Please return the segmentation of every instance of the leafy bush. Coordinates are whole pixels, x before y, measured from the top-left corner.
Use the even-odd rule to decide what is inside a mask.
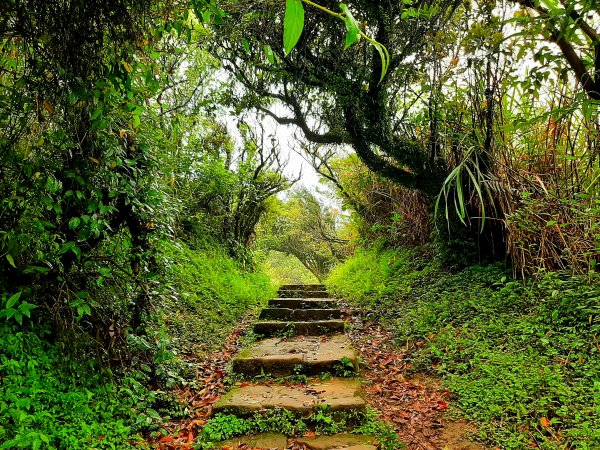
[[[534,442],[541,449],[577,448],[588,449],[600,448],[600,431],[594,424],[600,423],[600,363],[597,336],[600,332],[600,277],[593,274],[587,277],[541,272],[534,278],[524,281],[513,281],[501,265],[474,266],[454,274],[444,271],[433,261],[419,271],[422,261],[406,250],[362,250],[334,272],[329,280],[332,289],[360,305],[367,306],[397,335],[398,344],[415,344],[410,355],[414,371],[428,371],[439,375],[456,397],[456,404],[465,416],[479,423],[479,437],[504,449],[525,449]]]
[[[150,426],[160,417],[152,407],[158,394],[144,387],[144,378],[141,374],[132,372],[123,377],[118,384],[110,379],[108,370],[98,370],[90,359],[89,364],[76,361],[66,361],[60,348],[44,341],[33,332],[19,332],[2,324],[0,333],[0,449],[30,448],[67,449],[77,449],[132,448],[136,433]]]
[[[162,242],[160,256],[167,266],[163,279],[170,283],[172,296],[166,296],[143,333],[125,333],[131,358],[128,365],[140,370],[121,371],[114,376],[108,368],[99,368],[96,360],[64,360],[64,344],[52,344],[44,332],[30,324],[24,330],[13,320],[0,325],[0,449],[26,448],[75,449],[129,448],[142,438],[137,435],[155,428],[170,413],[168,396],[161,391],[147,389],[148,384],[171,385],[182,376],[176,353],[206,351],[218,348],[241,317],[273,294],[268,278],[260,273],[244,272],[222,247],[215,246],[192,250],[182,242]],[[2,312],[19,303],[3,294]]]

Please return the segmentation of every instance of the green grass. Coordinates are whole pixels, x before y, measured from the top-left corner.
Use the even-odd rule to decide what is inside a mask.
[[[361,250],[333,272],[328,281],[331,290],[355,302],[380,319],[393,331],[400,345],[423,343],[414,347],[411,357],[414,371],[427,371],[439,375],[455,397],[455,403],[466,417],[478,423],[480,439],[504,449],[526,449],[533,441],[542,449],[600,449],[600,357],[596,336],[600,335],[600,280],[598,276],[574,277],[564,273],[543,273],[525,283],[511,280],[505,269],[498,265],[471,267],[457,273],[448,273],[434,261],[428,263],[416,250]],[[550,419],[550,427],[544,428],[542,419]]]
[[[177,295],[173,296],[164,303],[161,313],[172,335],[179,340],[178,346],[181,351],[189,353],[208,352],[220,348],[227,337],[245,314],[251,311],[256,311],[276,294],[268,276],[262,273],[245,270],[225,252],[223,248],[206,244],[201,248],[193,250],[182,242],[163,242],[162,253],[170,264],[167,277]]]

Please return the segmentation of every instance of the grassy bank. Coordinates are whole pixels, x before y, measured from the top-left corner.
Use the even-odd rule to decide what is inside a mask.
[[[161,421],[178,412],[177,404],[171,400],[170,388],[185,378],[188,365],[180,355],[191,353],[199,355],[219,348],[242,317],[268,299],[273,293],[267,275],[244,270],[218,246],[205,246],[193,249],[180,242],[163,242],[159,255],[166,266],[161,285],[166,288],[162,303],[156,304],[146,324],[145,333],[128,334],[125,339],[129,348],[123,365],[99,363],[91,349],[85,358],[66,357],[75,347],[85,347],[83,343],[50,341],[44,327],[30,323],[22,328],[6,323],[0,324],[0,449],[108,449],[145,448],[140,435],[160,428]],[[80,355],[86,352],[78,349]]]
[[[426,371],[438,375],[452,392],[461,414],[479,424],[479,439],[503,449],[526,449],[533,444],[542,449],[576,448],[586,450],[600,448],[600,349],[597,338],[600,333],[600,280],[598,276],[575,277],[562,273],[543,273],[525,282],[513,280],[501,265],[476,266],[451,274],[421,251],[372,249],[359,251],[331,274],[328,282],[330,289],[376,316],[396,334],[398,343],[412,348],[411,357],[414,371]]]
[[[168,268],[166,279],[175,294],[167,298],[162,308],[162,319],[169,329],[170,334],[178,341],[177,347],[184,353],[200,353],[217,349],[243,316],[252,311],[258,311],[275,293],[275,289],[271,286],[269,277],[262,272],[256,272],[242,268],[239,263],[232,259],[221,246],[204,244],[194,249],[180,242],[164,242],[161,252],[166,259]]]

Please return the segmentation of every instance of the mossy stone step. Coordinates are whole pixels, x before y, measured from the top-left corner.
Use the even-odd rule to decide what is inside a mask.
[[[325,291],[296,290],[279,290],[278,295],[282,298],[329,298],[329,293]]]
[[[306,298],[275,298],[268,301],[268,306],[274,308],[308,309],[329,309],[337,307],[337,301],[332,299]]]
[[[243,350],[233,360],[232,366],[233,372],[251,377],[263,373],[275,376],[288,376],[296,374],[317,375],[326,372],[334,373],[337,365],[348,369],[347,363],[351,363],[355,368],[357,364],[357,357],[349,339],[346,335],[335,335],[328,338],[317,337],[273,338],[260,341],[248,348]]]
[[[260,321],[255,323],[253,329],[256,334],[268,337],[281,335],[296,336],[315,336],[326,335],[343,332],[345,323],[343,320],[336,319],[336,320],[300,321],[282,322],[284,321]]]
[[[325,285],[317,284],[308,284],[300,285],[291,284],[287,285],[284,285],[279,288],[281,290],[295,290],[316,291],[326,291],[326,287]]]
[[[342,314],[340,309],[301,309],[279,308],[266,308],[261,311],[259,319],[262,320],[298,321],[303,321],[340,319]]]
[[[260,433],[260,434],[248,436],[241,436],[224,441],[218,444],[216,448],[222,449],[225,448],[230,448],[234,450],[239,448],[250,449],[272,449],[283,450],[287,449],[287,438],[285,435],[277,433]]]
[[[377,450],[376,440],[373,436],[363,435],[339,434],[337,435],[298,438],[294,441],[300,446],[310,450],[335,450],[339,449],[350,450]]]
[[[233,414],[240,417],[247,417],[258,411],[278,409],[285,409],[298,416],[307,416],[319,405],[326,405],[329,411],[338,412],[364,411],[366,404],[361,395],[361,387],[360,380],[333,378],[326,381],[316,379],[305,385],[295,385],[291,386],[276,384],[242,385],[235,387],[227,394],[214,404],[212,410],[213,414],[221,413],[228,414]]]

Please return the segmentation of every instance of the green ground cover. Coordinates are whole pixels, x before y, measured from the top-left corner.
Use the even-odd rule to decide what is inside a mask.
[[[88,358],[71,358],[70,342],[54,342],[48,332],[29,323],[19,331],[13,322],[0,323],[0,449],[32,448],[57,449],[106,449],[145,448],[139,436],[158,429],[162,421],[181,412],[169,394],[169,388],[186,378],[187,363],[179,356],[185,353],[202,354],[219,348],[242,317],[264,303],[273,293],[267,275],[245,270],[221,248],[213,245],[192,249],[182,242],[163,242],[159,255],[165,262],[164,284],[170,288],[171,295],[165,295],[162,304],[154,305],[156,311],[147,320],[146,335],[131,334],[129,341],[132,351],[127,369],[111,368],[105,363],[100,364],[90,350]]]
[[[398,344],[411,347],[412,370],[437,374],[454,394],[459,414],[477,423],[479,428],[478,437],[487,443],[503,449],[526,449],[533,443],[543,450],[573,448],[585,450],[600,448],[600,348],[597,337],[600,333],[600,278],[594,274],[584,277],[561,273],[542,273],[526,282],[515,281],[501,265],[474,266],[455,273],[448,272],[425,252],[414,250],[386,250],[375,248],[359,251],[331,274],[328,281],[330,289],[365,309],[365,313],[375,316],[396,334]]]

